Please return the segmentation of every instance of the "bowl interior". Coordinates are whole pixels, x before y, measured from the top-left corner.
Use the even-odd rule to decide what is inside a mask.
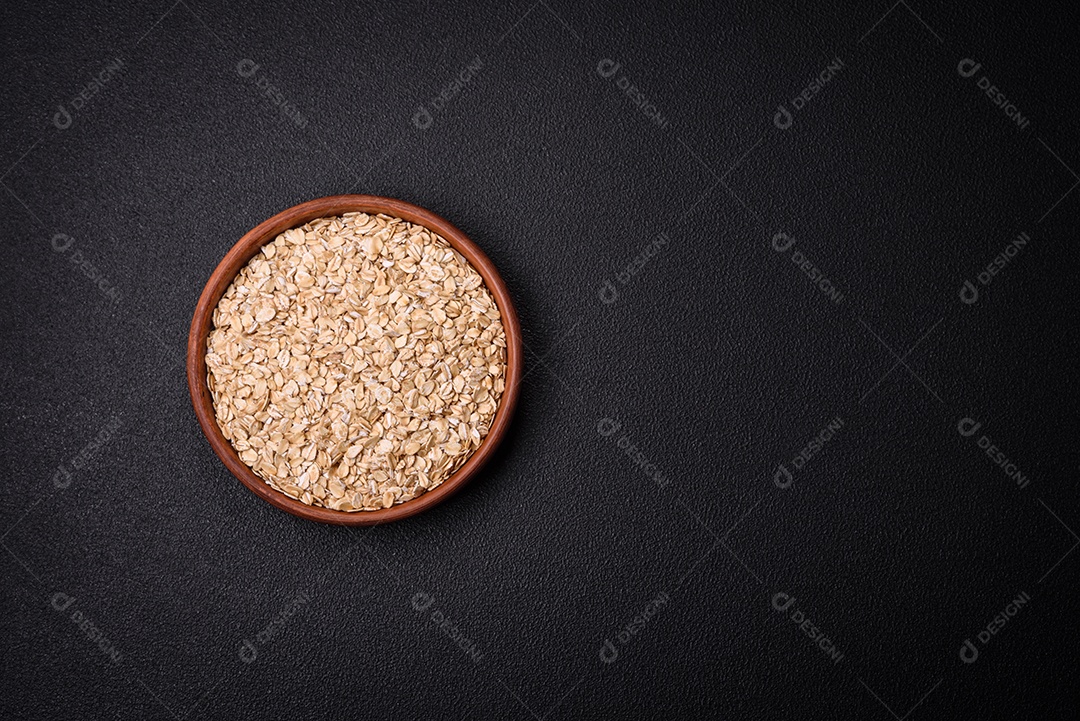
[[[523,363],[520,325],[507,288],[491,262],[476,245],[450,223],[431,212],[400,200],[364,195],[339,195],[305,202],[276,215],[252,229],[236,243],[213,272],[197,304],[188,338],[187,377],[197,418],[214,451],[233,474],[254,493],[280,509],[310,520],[341,525],[374,525],[414,515],[444,500],[462,487],[489,458],[507,430],[517,401]],[[284,231],[321,217],[337,216],[347,212],[383,213],[421,225],[443,237],[479,272],[499,308],[507,343],[505,388],[490,429],[480,446],[462,467],[437,487],[409,501],[382,510],[347,512],[307,505],[271,488],[242,461],[218,427],[207,381],[205,353],[215,307],[237,274],[262,247]]]

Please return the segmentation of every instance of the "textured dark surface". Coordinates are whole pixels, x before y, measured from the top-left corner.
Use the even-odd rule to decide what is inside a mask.
[[[1071,718],[1077,706],[1077,476],[1077,155],[1076,14],[1065,5],[992,9],[885,1],[818,10],[684,5],[635,9],[555,1],[479,7],[170,1],[3,4],[2,285],[2,718],[388,717]],[[356,531],[304,523],[261,502],[225,472],[196,427],[181,358],[191,311],[212,267],[244,231],[295,202],[346,191],[396,196],[434,210],[464,229],[496,263],[516,296],[529,352],[520,410],[510,437],[479,481],[438,509],[395,525]],[[782,130],[773,116],[837,58],[843,65]],[[839,430],[782,489],[773,478],[832,421]],[[976,276],[1023,231],[1031,239],[986,286]],[[986,75],[1029,121],[1021,129],[977,87]],[[978,445],[985,434],[1030,481],[1021,488]],[[836,662],[790,620],[800,613],[832,640]],[[1030,599],[984,644],[977,636],[1022,593]],[[832,282],[837,303],[791,261],[797,251]],[[975,304],[960,301],[965,279],[981,291]],[[970,438],[957,431],[965,417],[983,424]],[[966,57],[982,64],[969,79],[957,72]],[[965,639],[980,651],[973,664],[959,657]],[[281,113],[276,97],[297,110],[307,126]],[[74,100],[104,70],[99,92]],[[53,124],[62,104],[71,126]]]

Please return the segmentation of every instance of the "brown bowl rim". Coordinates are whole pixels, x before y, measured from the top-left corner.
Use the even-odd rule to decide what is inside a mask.
[[[232,474],[253,493],[278,508],[296,516],[321,523],[355,526],[376,525],[413,516],[445,500],[463,487],[489,459],[507,432],[517,403],[523,364],[521,328],[508,288],[491,261],[465,234],[445,219],[428,210],[404,201],[380,196],[351,194],[325,197],[304,202],[280,212],[249,231],[231,248],[212,273],[197,302],[190,329],[187,350],[187,378],[196,417],[213,450]],[[284,231],[318,218],[338,216],[348,212],[383,213],[422,225],[445,239],[475,267],[494,297],[500,312],[507,342],[507,364],[505,389],[489,432],[479,447],[460,469],[440,485],[418,497],[387,509],[349,512],[306,505],[270,487],[241,459],[218,427],[207,382],[205,351],[214,308],[239,271],[263,246]]]

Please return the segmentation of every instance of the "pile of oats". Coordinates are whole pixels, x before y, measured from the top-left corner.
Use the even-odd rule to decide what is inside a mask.
[[[306,504],[346,511],[377,510],[413,499],[448,479],[482,443],[493,421],[505,383],[506,340],[498,308],[478,272],[442,238],[423,227],[390,216],[349,213],[340,217],[322,218],[286,232],[267,245],[240,272],[215,308],[206,358],[217,423],[238,454],[268,485]]]

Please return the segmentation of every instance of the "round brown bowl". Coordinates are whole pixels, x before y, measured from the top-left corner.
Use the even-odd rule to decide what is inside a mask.
[[[400,200],[366,195],[339,195],[308,201],[281,212],[252,229],[235,244],[213,272],[198,301],[190,329],[187,356],[187,377],[196,417],[212,448],[227,468],[249,489],[265,501],[296,516],[323,523],[358,526],[379,524],[412,516],[441,502],[462,488],[491,456],[508,429],[517,402],[523,363],[521,329],[508,289],[492,263],[467,236],[447,221],[432,212]],[[382,213],[424,226],[449,242],[480,274],[499,307],[507,343],[507,365],[504,391],[490,429],[480,446],[459,470],[437,487],[409,501],[382,510],[348,512],[307,505],[272,488],[241,460],[218,426],[207,381],[205,357],[214,308],[237,274],[262,247],[283,232],[318,218],[337,216],[348,212]]]

